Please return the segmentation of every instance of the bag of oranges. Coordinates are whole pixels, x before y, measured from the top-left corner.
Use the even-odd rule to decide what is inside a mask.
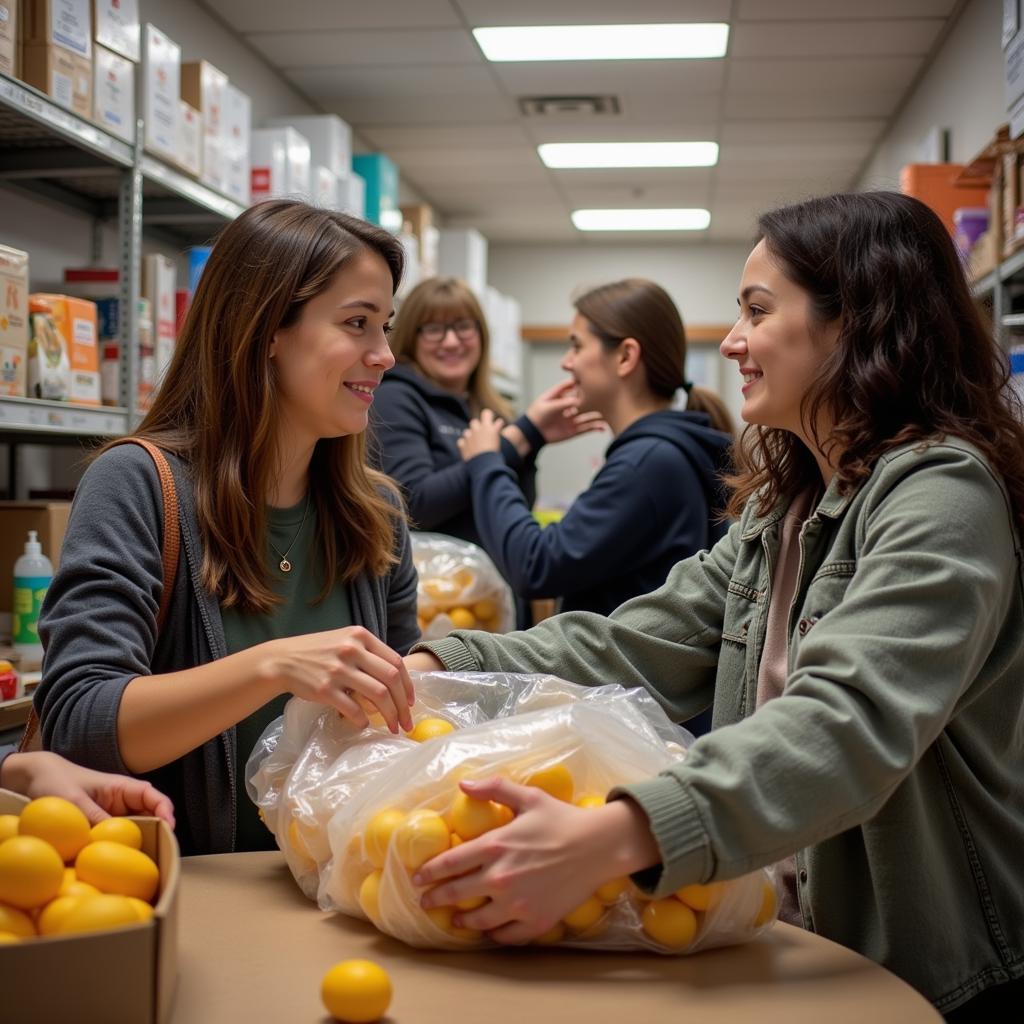
[[[516,625],[512,592],[486,553],[477,545],[441,534],[413,532],[411,538],[413,560],[419,577],[417,591],[417,614],[424,640],[436,639],[444,636],[454,629],[479,629],[497,633],[509,632]]]
[[[452,925],[453,907],[423,911],[412,874],[430,858],[511,820],[512,812],[499,804],[473,800],[460,791],[459,781],[501,775],[521,784],[534,785],[583,808],[599,806],[613,786],[647,779],[684,757],[689,734],[672,724],[648,692],[611,686],[584,688],[550,676],[470,673],[429,673],[416,676],[415,730],[408,736],[392,736],[381,722],[359,732],[333,711],[293,700],[253,753],[247,771],[250,788],[304,892],[322,907],[369,919],[379,930],[420,948],[474,948],[490,944],[486,936]],[[609,881],[542,939],[546,943],[594,949],[645,949],[666,953],[689,952],[748,940],[775,921],[777,898],[769,873],[760,870],[733,880],[686,887],[667,899],[650,901],[626,878]]]

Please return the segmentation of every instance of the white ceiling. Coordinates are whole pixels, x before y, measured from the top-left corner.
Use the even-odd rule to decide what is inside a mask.
[[[570,210],[584,206],[705,206],[711,210],[711,228],[692,240],[746,241],[759,210],[811,194],[850,187],[925,66],[951,16],[963,5],[960,0],[632,0],[338,0],[206,0],[206,4],[317,105],[347,120],[370,147],[389,153],[410,185],[437,209],[446,225],[477,227],[494,242],[622,241],[623,235],[581,235],[570,224]],[[721,60],[623,61],[492,64],[484,59],[469,30],[494,25],[617,23],[625,22],[724,21],[731,25],[728,56]],[[535,146],[548,141],[654,141],[676,139],[719,141],[720,161],[713,169],[550,170],[541,165]],[[523,117],[516,101],[523,96],[614,94],[621,107],[618,115]]]

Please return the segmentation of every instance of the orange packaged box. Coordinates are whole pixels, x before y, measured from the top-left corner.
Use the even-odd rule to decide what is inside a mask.
[[[73,1021],[77,1024],[167,1024],[170,1020],[177,975],[178,899],[180,856],[176,840],[170,828],[160,819],[139,817],[132,819],[142,832],[142,852],[156,862],[160,878],[151,919],[111,930],[83,934],[28,937],[16,942],[0,944],[0,991],[2,995],[2,1019],[27,1024],[51,1024],[56,1021]],[[20,814],[28,799],[0,789],[0,814]]]
[[[71,380],[69,400],[73,403],[91,405],[101,405],[100,370],[100,359],[98,343],[96,306],[94,302],[66,295],[42,293],[35,293],[29,298],[44,301],[49,305],[56,330],[64,340],[71,371]]]

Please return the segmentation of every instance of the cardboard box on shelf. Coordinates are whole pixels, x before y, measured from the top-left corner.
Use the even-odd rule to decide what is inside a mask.
[[[61,46],[44,44],[40,45],[26,45],[22,48],[21,63],[21,79],[43,92],[60,105],[87,119],[92,118],[92,61]]]
[[[18,22],[18,0],[0,0],[0,73],[18,77],[20,73]]]
[[[0,989],[3,993],[4,1017],[20,1024],[51,1024],[62,1019],[80,1024],[169,1024],[178,973],[178,895],[180,884],[180,854],[174,834],[164,822],[154,818],[133,818],[143,832],[142,850],[158,863],[160,882],[152,920],[135,926],[92,934],[38,938],[4,946],[0,955]],[[0,789],[0,813],[19,814],[27,799]],[[60,985],[46,981],[60,978]]]
[[[87,59],[92,55],[92,40],[90,0],[22,0],[22,41],[25,46],[52,45],[58,46]]]
[[[347,178],[339,179],[340,207],[342,211],[360,219],[366,219],[365,198],[365,181],[362,176],[352,171]]]
[[[226,134],[225,102],[228,80],[226,75],[207,61],[185,62],[181,68],[181,98],[202,114],[203,140],[200,180],[205,184],[219,190],[223,187]]]
[[[433,224],[433,208],[428,204],[419,203],[400,206],[403,223],[408,223],[413,234],[418,241],[418,255],[421,274],[423,278],[434,276],[438,273],[439,229]]]
[[[942,163],[938,164],[909,164],[902,168],[900,179],[900,189],[903,193],[919,199],[933,209],[943,221],[950,233],[954,233],[953,213],[956,208],[987,205],[989,190],[985,187],[972,187],[956,185],[955,180],[965,167],[961,164]]]
[[[20,250],[0,245],[0,395],[22,397],[26,395],[26,377],[29,333],[28,318],[28,254]]]
[[[183,100],[179,100],[178,135],[178,150],[175,163],[192,176],[199,177],[202,165],[203,139],[202,118],[198,110]]]
[[[138,0],[93,0],[93,36],[95,41],[132,62],[139,62],[141,54],[141,31],[138,4]]]
[[[318,115],[301,115],[272,118],[265,122],[265,127],[292,127],[308,140],[311,163],[324,166],[340,178],[351,174],[352,141],[351,127],[338,116],[330,114]]]
[[[162,254],[157,253],[144,256],[143,294],[151,302],[154,334],[155,364],[154,368],[156,387],[160,384],[173,355],[176,337],[175,330],[176,308],[175,304],[176,278],[176,266],[174,260]]]
[[[8,581],[8,585],[0,587],[0,612],[11,612],[13,592],[9,582],[12,577],[15,562],[24,552],[24,547],[29,530],[36,531],[44,554],[49,558],[55,569],[59,563],[61,549],[71,508],[71,502],[29,501],[0,501],[0,578]]]
[[[294,128],[286,126],[256,130],[251,133],[250,155],[251,161],[251,198],[254,202],[262,199],[278,197],[302,198],[309,202],[311,197],[310,178],[310,149],[308,141]]]
[[[135,66],[130,60],[96,43],[94,55],[93,117],[95,121],[113,134],[131,144],[135,142]]]
[[[101,405],[100,372],[96,305],[92,301],[62,294],[37,293],[29,297],[49,303],[56,331],[65,342],[71,373],[69,401],[76,404]]]
[[[180,91],[180,47],[156,26],[146,23],[142,39],[142,62],[138,85],[139,93],[138,108],[144,121],[144,145],[147,150],[162,158],[174,160],[178,143],[178,126]]]
[[[229,81],[225,90],[224,123],[224,160],[221,190],[232,199],[243,205],[250,204],[250,162],[251,104],[249,96],[237,88]]]

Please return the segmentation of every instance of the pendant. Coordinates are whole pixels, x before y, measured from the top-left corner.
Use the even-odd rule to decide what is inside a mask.
[[[279,569],[284,573],[289,573],[292,567],[290,563],[287,558],[282,558],[279,564]]]

